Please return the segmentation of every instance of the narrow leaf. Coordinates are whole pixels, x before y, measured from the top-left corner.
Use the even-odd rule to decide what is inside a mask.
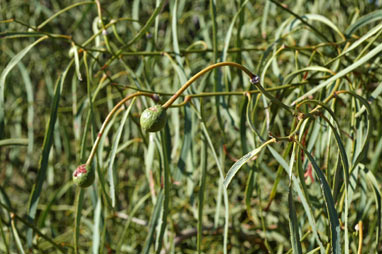
[[[296,99],[292,104],[293,105],[300,101],[304,100],[304,99],[320,90],[321,89],[329,85],[338,79],[344,76],[350,72],[364,64],[382,51],[382,44],[380,44],[364,56],[357,61],[350,65],[346,68],[342,70],[335,75],[323,82],[319,85],[311,89],[303,95]]]
[[[5,97],[4,99],[5,93],[5,85],[6,79],[9,73],[22,59],[32,48],[42,41],[48,38],[47,36],[44,36],[25,48],[16,55],[15,55],[4,69],[1,74],[0,79],[0,139],[4,137],[5,114]]]
[[[295,207],[293,200],[292,190],[292,186],[290,183],[289,188],[288,196],[289,212],[289,218],[290,236],[292,245],[293,253],[296,254],[302,254],[302,250],[298,228],[298,224],[296,212]]]
[[[234,164],[229,170],[225,178],[223,183],[226,189],[229,185],[233,178],[245,163],[252,159],[265,147],[269,144],[272,143],[276,142],[276,140],[275,139],[271,139],[266,142],[259,147],[253,150],[242,157],[237,161]]]

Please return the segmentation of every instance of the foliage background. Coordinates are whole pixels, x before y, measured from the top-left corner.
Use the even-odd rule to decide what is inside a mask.
[[[0,39],[1,43],[0,116],[0,200],[1,230],[0,253],[106,252],[139,253],[145,252],[193,253],[197,250],[203,253],[250,253],[321,252],[325,249],[340,253],[334,246],[338,242],[345,253],[376,253],[382,251],[379,235],[381,226],[381,153],[382,149],[381,100],[381,1],[273,1],[91,1],[87,2],[61,1],[1,1]],[[225,176],[236,161],[271,137],[289,136],[299,118],[260,94],[241,71],[226,67],[214,70],[197,81],[186,93],[204,97],[193,98],[192,103],[168,109],[169,121],[163,136],[141,132],[138,116],[154,101],[140,96],[133,104],[119,140],[117,135],[125,114],[120,110],[107,129],[96,154],[97,181],[90,189],[82,190],[72,184],[72,173],[77,166],[85,162],[101,125],[108,113],[123,97],[138,90],[158,94],[163,102],[194,74],[209,65],[221,61],[231,61],[241,63],[260,76],[261,84],[286,105],[303,96],[322,102],[335,113],[332,117],[326,110],[303,126],[297,137],[307,148],[324,174],[333,197],[333,204],[323,197],[320,181],[314,173],[312,179],[304,172],[312,170],[307,154],[292,146],[292,142],[280,142],[270,145],[274,152],[265,148],[236,174],[225,193],[219,164]],[[332,237],[334,218],[329,218],[326,206],[335,205],[339,220],[340,240]],[[342,145],[349,165],[349,192],[345,196],[344,168],[339,156]],[[168,212],[166,230],[161,235],[161,219],[157,229],[155,219],[162,218]],[[351,91],[362,99],[346,94],[332,97],[335,90]],[[167,160],[171,177],[167,183],[163,178]],[[291,188],[288,171],[291,167],[296,178]],[[333,123],[341,137],[337,139],[328,122]],[[307,114],[315,105],[309,104],[300,107]],[[362,97],[370,102],[370,110],[366,110]],[[302,190],[306,201],[302,201],[296,185]],[[327,81],[316,93],[307,93]],[[163,185],[170,186],[169,193],[163,194]],[[348,200],[349,206],[347,215],[343,200]],[[203,227],[203,236],[197,233],[197,227]],[[169,201],[168,210],[161,199]],[[230,201],[225,210],[225,198]]]

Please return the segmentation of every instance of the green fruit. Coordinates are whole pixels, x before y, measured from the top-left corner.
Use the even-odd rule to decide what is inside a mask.
[[[79,166],[78,166],[76,170],[73,173],[73,179],[74,183],[75,183],[82,188],[84,188],[88,187],[94,183],[95,178],[95,174],[94,170],[92,170],[90,165],[84,164]]]
[[[143,130],[150,132],[156,132],[160,130],[165,126],[167,118],[166,111],[161,105],[155,105],[143,111],[140,118],[140,123]]]

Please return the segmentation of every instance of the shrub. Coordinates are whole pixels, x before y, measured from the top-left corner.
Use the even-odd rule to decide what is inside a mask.
[[[327,253],[381,253],[381,155],[382,151],[381,98],[382,87],[381,54],[382,13],[378,8],[380,1],[285,1],[281,4],[275,0],[257,2],[243,1],[131,1],[100,2],[46,1],[30,4],[15,0],[2,4],[1,32],[2,68],[0,79],[0,239],[0,252],[60,253],[152,253]]]

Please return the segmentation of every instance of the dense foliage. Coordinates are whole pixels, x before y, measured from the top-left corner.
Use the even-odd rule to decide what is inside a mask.
[[[313,253],[382,253],[381,227],[382,113],[382,21],[381,1],[323,1],[231,0],[189,1],[180,0],[132,1],[1,1],[0,36],[0,253]],[[164,105],[152,108],[161,115],[140,117],[144,110],[155,105]]]

